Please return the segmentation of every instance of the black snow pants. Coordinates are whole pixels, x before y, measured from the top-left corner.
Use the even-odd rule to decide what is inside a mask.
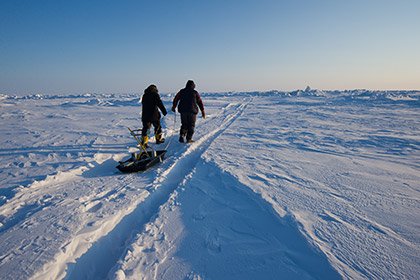
[[[160,135],[162,134],[161,123],[160,125],[160,120],[156,120],[151,122],[143,121],[142,120],[143,125],[142,134],[142,136],[147,136],[148,134],[148,130],[152,129],[151,128],[151,125],[153,125],[155,131],[155,135]]]
[[[185,137],[186,135],[186,139],[187,141],[191,140],[194,133],[195,124],[196,120],[196,114],[192,113],[181,113],[181,125],[180,136]]]

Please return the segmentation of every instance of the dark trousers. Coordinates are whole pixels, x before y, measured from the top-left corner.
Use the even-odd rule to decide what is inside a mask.
[[[194,133],[195,124],[196,120],[196,114],[192,113],[181,113],[181,126],[180,135],[183,137],[187,136],[186,137],[187,141],[192,139],[192,137]]]
[[[155,121],[150,122],[146,121],[142,121],[143,125],[142,132],[142,136],[146,136],[148,135],[148,131],[151,127],[152,124],[153,126],[155,131],[155,135],[161,135],[162,131],[161,127],[160,120],[157,120]]]

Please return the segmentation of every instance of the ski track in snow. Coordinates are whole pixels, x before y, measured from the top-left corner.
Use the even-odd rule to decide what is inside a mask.
[[[132,141],[125,126],[136,127],[140,124],[138,98],[133,95],[99,95],[0,97],[2,128],[0,210],[0,279],[227,279],[277,279],[279,274],[289,279],[414,279],[420,272],[420,243],[418,232],[420,196],[418,155],[420,150],[418,102],[419,92],[296,92],[288,93],[224,93],[202,96],[208,117],[204,120],[198,117],[194,145],[177,143],[179,116],[174,123],[170,117],[163,118],[164,134],[171,143],[165,161],[144,173],[122,174],[115,169],[117,161],[128,155]],[[171,95],[163,96],[166,107],[170,107]]]

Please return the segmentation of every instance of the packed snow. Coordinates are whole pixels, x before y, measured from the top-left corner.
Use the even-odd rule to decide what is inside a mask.
[[[168,149],[165,160],[144,172],[124,174],[115,169],[119,162],[139,150],[127,127],[140,128],[141,94],[30,95],[26,96],[0,95],[0,166],[0,279],[332,279],[419,279],[420,268],[420,91],[327,91],[308,89],[304,91],[284,92],[234,92],[201,94],[208,118],[198,117],[193,144],[178,143],[180,116],[171,112],[161,120],[166,143],[158,146],[152,143],[156,149]],[[170,110],[173,94],[161,94],[166,108]]]

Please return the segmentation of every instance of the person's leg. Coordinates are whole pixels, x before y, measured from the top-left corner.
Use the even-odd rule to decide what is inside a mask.
[[[196,118],[196,114],[189,114],[188,118],[187,133],[187,134],[186,138],[187,142],[192,142],[192,137],[194,133]]]
[[[160,120],[156,120],[158,121],[153,122],[153,125],[155,130],[155,134],[156,144],[160,144],[165,142],[165,139],[162,138],[162,131],[161,127]]]
[[[151,125],[151,123],[149,122],[143,122],[142,134],[141,141],[142,145],[143,145],[147,144],[148,140],[148,130],[150,129]]]
[[[188,114],[184,113],[181,113],[181,122],[180,135],[179,142],[184,142],[184,139],[187,133],[188,118]]]

